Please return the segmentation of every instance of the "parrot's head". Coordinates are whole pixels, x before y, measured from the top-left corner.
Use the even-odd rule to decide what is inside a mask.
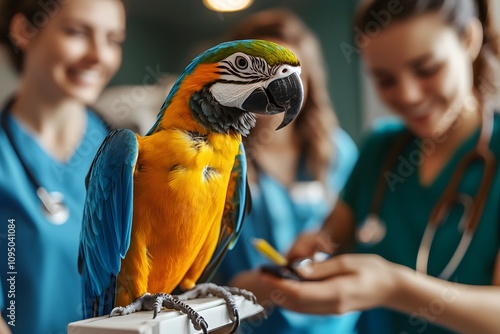
[[[282,128],[292,122],[299,112],[303,101],[303,86],[300,78],[301,68],[298,60],[294,54],[283,46],[265,40],[242,40],[223,43],[213,47],[196,57],[186,69],[174,86],[173,90],[165,102],[163,109],[167,108],[170,98],[175,95],[177,90],[190,91],[188,98],[192,116],[199,123],[208,130],[223,133],[235,132],[246,136],[255,124],[255,117],[252,113],[270,115],[284,112],[284,119],[277,129]]]

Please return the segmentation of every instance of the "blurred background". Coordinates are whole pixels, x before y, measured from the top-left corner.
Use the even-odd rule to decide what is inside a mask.
[[[358,0],[331,1],[327,0],[254,0],[250,7],[238,12],[221,13],[210,10],[204,5],[202,0],[185,0],[181,1],[125,0],[127,11],[127,37],[123,50],[123,65],[111,83],[108,91],[99,102],[98,107],[105,109],[113,109],[127,117],[132,113],[138,112],[139,106],[149,103],[148,108],[159,109],[158,99],[162,100],[175,78],[196,54],[219,42],[228,29],[248,14],[268,8],[281,7],[289,8],[301,17],[317,35],[321,43],[328,68],[329,90],[342,127],[358,142],[362,132],[376,117],[386,114],[386,110],[378,101],[369,82],[363,74],[358,55],[354,49],[352,17]],[[2,49],[0,53],[0,103],[16,89],[16,77]],[[493,1],[498,18],[500,22],[500,1]],[[143,121],[151,125],[153,119],[149,115]],[[151,89],[149,85],[160,83],[159,89]],[[228,4],[233,0],[225,0]]]

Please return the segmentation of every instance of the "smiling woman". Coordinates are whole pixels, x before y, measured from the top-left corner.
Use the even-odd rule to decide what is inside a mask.
[[[13,62],[20,73],[20,83],[15,95],[1,112],[0,143],[0,233],[9,234],[7,227],[11,221],[15,248],[0,247],[0,276],[2,283],[9,279],[10,284],[4,283],[0,298],[2,312],[13,333],[53,333],[66,332],[66,324],[82,318],[81,285],[76,263],[85,192],[84,180],[92,160],[108,130],[100,118],[86,106],[94,102],[121,64],[121,45],[125,37],[125,13],[122,1],[116,0],[22,0],[3,2],[0,37],[10,47]]]
[[[31,77],[49,79],[44,86],[42,93],[46,93],[54,99],[67,98],[72,98],[85,103],[93,102],[119,66],[121,59],[121,46],[124,36],[122,19],[110,20],[108,15],[118,18],[123,15],[116,1],[94,1],[81,2],[71,1],[54,17],[50,23],[37,32],[33,39],[23,36],[23,30],[28,27],[25,17],[19,14],[14,17],[11,26],[13,36],[21,48],[25,47],[26,59],[26,67],[25,74]]]
[[[361,147],[360,156],[336,206],[318,231],[299,236],[289,254],[289,259],[308,257],[329,241],[339,246],[340,252],[355,252],[360,254],[339,254],[324,262],[314,264],[303,272],[303,277],[316,282],[290,284],[270,277],[262,284],[282,292],[284,306],[296,311],[319,313],[340,313],[352,310],[363,310],[357,328],[359,333],[499,333],[500,263],[499,215],[500,177],[498,171],[500,131],[500,115],[491,108],[490,99],[495,90],[491,80],[492,68],[500,56],[500,38],[492,20],[491,0],[365,0],[360,2],[354,29],[369,37],[360,48],[361,55],[381,99],[403,121],[385,123],[381,121],[365,139]]]

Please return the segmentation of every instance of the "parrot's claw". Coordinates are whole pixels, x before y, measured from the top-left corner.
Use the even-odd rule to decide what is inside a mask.
[[[237,295],[242,296],[246,299],[253,302],[255,304],[257,304],[257,299],[255,295],[252,292],[245,289],[234,287],[226,286],[221,287],[233,295]]]
[[[233,311],[234,313],[234,317],[233,324],[229,333],[230,334],[236,333],[237,330],[240,324],[240,319],[238,309],[234,309]]]
[[[193,289],[175,297],[181,300],[188,300],[200,297],[204,297],[212,295],[224,299],[228,309],[229,316],[233,323],[230,333],[235,333],[238,328],[240,323],[240,319],[237,307],[233,295],[239,295],[256,304],[256,296],[250,291],[234,287],[220,286],[213,283],[204,283],[196,285]]]
[[[202,330],[204,334],[208,334],[208,325],[204,318],[188,305],[181,300],[169,294],[163,293],[159,293],[154,295],[156,297],[154,313],[154,319],[160,310],[162,306],[166,308],[173,309],[185,313],[191,321],[193,325],[196,330]]]
[[[156,318],[162,307],[175,310],[186,314],[191,321],[196,330],[201,330],[204,334],[208,334],[208,325],[204,318],[188,305],[181,300],[169,294],[163,293],[152,294],[146,293],[125,307],[117,307],[112,310],[109,316],[112,317],[116,315],[124,315],[133,313],[142,310],[153,310],[153,319]]]
[[[146,301],[147,297],[151,296],[148,292],[140,297],[135,300],[135,301],[124,307],[120,306],[113,309],[109,315],[109,317],[112,317],[116,315],[125,315],[137,312],[144,308]]]

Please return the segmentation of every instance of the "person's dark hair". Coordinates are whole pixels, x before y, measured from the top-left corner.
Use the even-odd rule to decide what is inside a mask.
[[[476,95],[480,100],[484,100],[494,94],[496,90],[493,74],[493,69],[494,63],[500,56],[500,36],[494,25],[493,14],[489,0],[400,0],[397,7],[392,4],[393,0],[367,0],[362,2],[358,8],[355,20],[355,26],[358,30],[368,35],[373,32],[369,31],[378,17],[380,22],[380,17],[379,13],[384,13],[391,16],[387,20],[388,24],[428,13],[440,13],[445,21],[456,30],[459,34],[463,34],[470,21],[475,17],[479,19],[483,28],[483,43],[482,48],[478,56],[473,65],[474,75],[474,88]]]
[[[22,14],[33,28],[40,28],[40,26],[44,24],[44,19],[48,19],[52,13],[53,7],[59,5],[59,1],[53,0],[51,4],[47,4],[47,2],[36,0],[0,0],[0,43],[5,44],[9,52],[9,55],[17,71],[22,71],[23,53],[15,44],[13,37],[10,32],[10,24],[13,17],[18,13]]]
[[[332,139],[332,131],[337,125],[337,119],[334,112],[327,87],[327,79],[326,68],[319,41],[314,33],[291,11],[283,9],[273,9],[251,15],[236,25],[226,37],[226,40],[253,39],[269,39],[289,45],[296,52],[302,67],[302,78],[307,86],[307,90],[302,110],[294,122],[294,126],[301,144],[301,149],[305,152],[306,166],[316,180],[325,180],[330,163],[333,157],[334,147]]]

